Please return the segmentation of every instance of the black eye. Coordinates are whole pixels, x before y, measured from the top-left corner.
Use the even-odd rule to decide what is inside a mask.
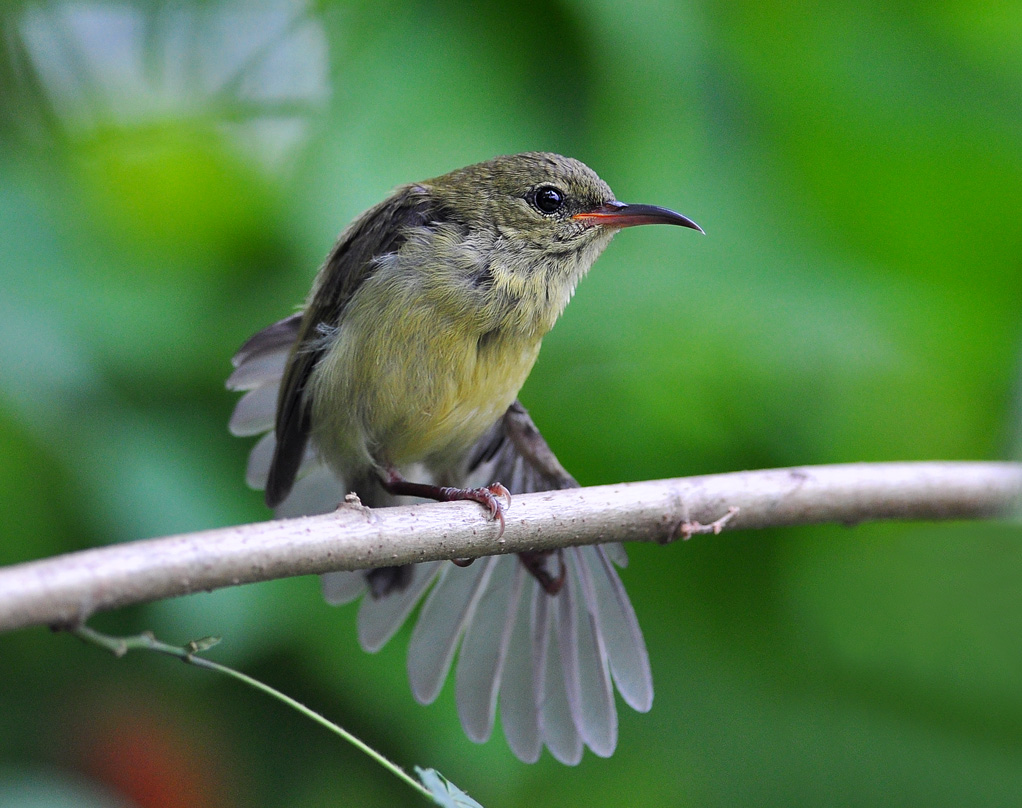
[[[533,202],[534,206],[540,211],[547,214],[554,213],[562,207],[564,203],[564,195],[558,188],[551,186],[543,186],[534,191]]]

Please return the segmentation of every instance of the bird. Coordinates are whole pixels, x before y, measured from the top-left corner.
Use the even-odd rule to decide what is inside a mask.
[[[498,157],[402,187],[348,224],[324,261],[301,310],[256,333],[237,350],[227,388],[242,392],[228,426],[235,436],[262,436],[251,451],[245,479],[281,517],[329,512],[351,491],[368,507],[387,506],[411,496],[441,501],[472,500],[501,525],[514,494],[576,487],[517,398],[542,344],[590,267],[620,229],[645,224],[676,225],[704,232],[693,220],[664,207],[620,202],[597,173],[578,160],[544,151]],[[535,763],[545,746],[556,760],[574,766],[587,748],[603,758],[614,753],[619,732],[614,687],[626,704],[642,713],[652,708],[653,686],[648,654],[636,615],[617,571],[628,559],[618,543],[452,562],[437,562],[323,575],[325,600],[337,606],[360,598],[358,640],[369,653],[381,649],[422,601],[409,644],[407,666],[413,696],[424,705],[436,699],[453,665],[458,716],[469,739],[483,743],[492,735],[498,708],[506,741],[519,760]]]

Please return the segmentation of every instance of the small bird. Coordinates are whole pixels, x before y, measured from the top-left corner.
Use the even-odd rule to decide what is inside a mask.
[[[619,229],[641,224],[672,224],[703,231],[690,219],[665,208],[620,203],[596,173],[577,160],[550,153],[532,152],[496,158],[401,188],[347,226],[319,271],[303,310],[253,335],[235,355],[227,388],[244,392],[229,423],[233,435],[264,435],[251,452],[246,479],[281,516],[327,512],[353,490],[367,507],[394,504],[400,496],[480,502],[501,525],[512,494],[576,487],[516,398],[548,334],[580,281]],[[615,568],[627,562],[619,544],[481,558],[476,564],[435,562],[323,576],[323,591],[329,603],[344,604],[364,594],[358,617],[359,642],[368,652],[381,649],[429,589],[409,645],[408,668],[413,694],[423,704],[436,699],[458,652],[455,694],[461,723],[470,739],[482,743],[492,734],[498,702],[505,736],[513,752],[525,762],[537,761],[544,745],[562,763],[577,764],[586,745],[597,755],[610,756],[617,743],[617,720],[613,684],[630,707],[643,712],[651,708],[653,689],[646,647],[633,609]]]

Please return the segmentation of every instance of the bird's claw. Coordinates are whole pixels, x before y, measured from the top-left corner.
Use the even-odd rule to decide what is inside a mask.
[[[487,490],[489,491],[494,495],[503,498],[505,501],[505,507],[510,507],[511,501],[511,494],[507,488],[502,484],[497,482],[487,486]]]
[[[456,498],[472,500],[482,505],[488,510],[491,521],[499,520],[500,525],[498,539],[504,534],[505,526],[504,507],[496,497],[505,497],[508,505],[510,504],[510,494],[504,486],[498,482],[489,486],[473,489],[461,489],[462,496]],[[461,559],[452,559],[452,563],[459,567],[469,567],[473,562],[475,558]]]
[[[500,522],[499,538],[503,535],[506,525],[504,513],[504,509],[510,505],[511,496],[506,487],[499,483],[495,483],[488,486],[470,489],[448,488],[440,489],[440,498],[445,501],[462,500],[468,500],[476,502],[484,506],[487,510],[491,520]],[[506,505],[502,505],[499,498],[505,499]]]
[[[397,470],[390,468],[385,475],[381,475],[381,482],[385,490],[392,494],[416,496],[443,502],[469,500],[481,504],[488,510],[491,520],[500,520],[500,530],[498,537],[502,536],[505,528],[504,508],[510,506],[511,495],[507,488],[499,482],[477,488],[466,488],[439,486],[413,482],[403,479]],[[503,498],[506,504],[502,506],[498,498]]]
[[[489,511],[491,520],[499,520],[500,527],[498,538],[502,536],[505,530],[506,524],[504,513],[504,509],[510,506],[511,496],[507,488],[500,483],[495,483],[482,488],[474,489],[473,493],[478,496],[472,497],[485,506]],[[502,505],[498,497],[503,498],[506,504]]]

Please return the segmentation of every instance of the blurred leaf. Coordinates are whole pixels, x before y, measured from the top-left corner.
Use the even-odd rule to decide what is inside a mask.
[[[127,808],[128,803],[91,785],[68,778],[55,771],[21,772],[0,770],[0,808]]]
[[[416,766],[415,771],[423,785],[433,794],[436,804],[448,808],[483,808],[480,804],[469,796],[434,769],[423,769]]]

